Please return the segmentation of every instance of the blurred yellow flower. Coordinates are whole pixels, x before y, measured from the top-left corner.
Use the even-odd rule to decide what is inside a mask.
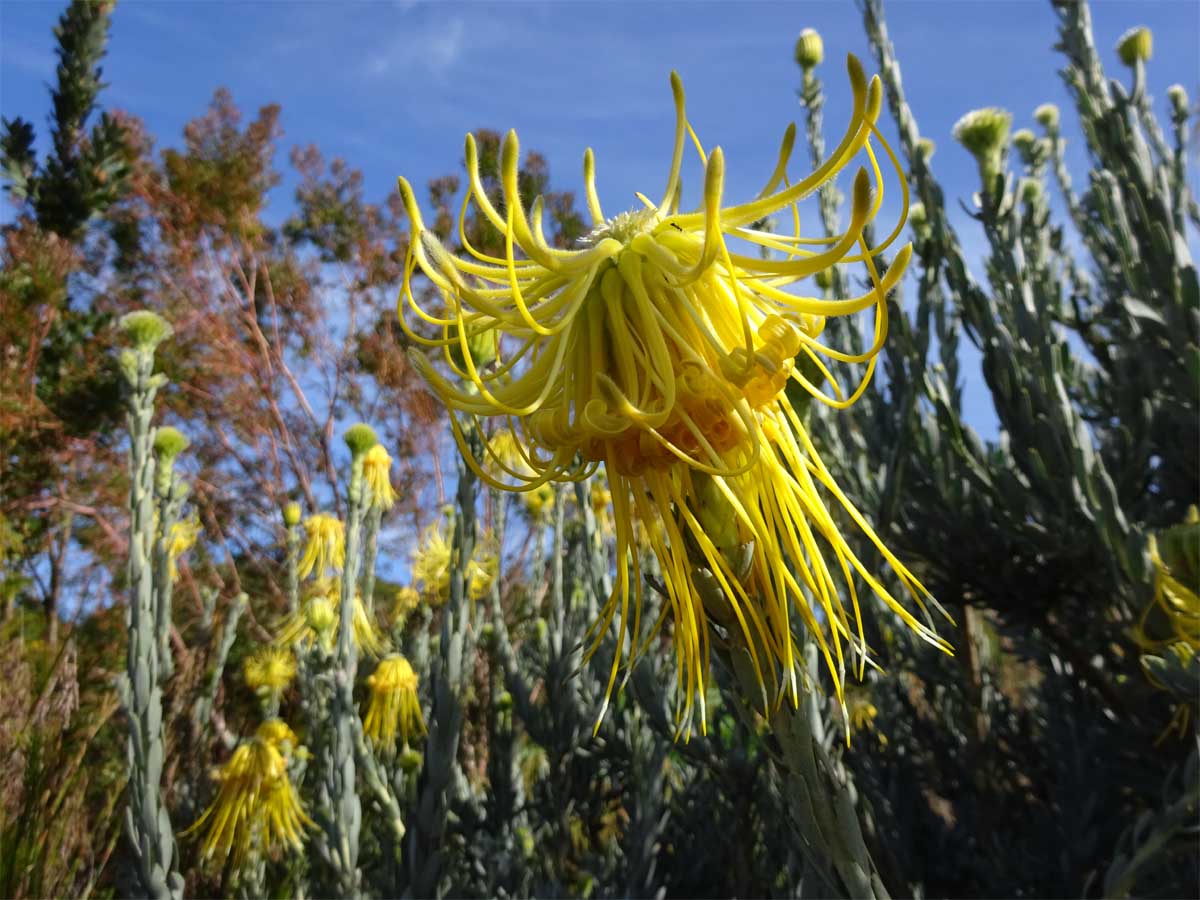
[[[273,694],[279,694],[289,685],[296,672],[296,660],[291,650],[280,646],[267,646],[260,649],[245,659],[243,666],[244,677],[248,687],[257,692],[261,691]]]
[[[298,577],[305,578],[314,572],[318,578],[325,577],[330,569],[341,570],[345,560],[345,536],[343,523],[335,517],[327,514],[320,513],[312,516],[304,521],[304,528],[308,538],[304,553],[298,565]]]
[[[332,648],[338,634],[341,578],[326,577],[315,580],[307,592],[300,609],[287,619],[276,638],[276,643],[285,646],[297,644],[307,648],[318,642],[327,650]],[[362,601],[361,595],[356,591],[353,614],[354,639],[359,648],[374,658],[386,652],[387,642]]]
[[[395,502],[397,496],[391,484],[389,475],[391,458],[381,444],[376,444],[366,452],[363,459],[363,472],[366,485],[369,505],[385,510],[391,509]]]
[[[372,675],[366,679],[370,692],[369,706],[364,722],[364,734],[378,747],[393,747],[398,731],[405,746],[414,738],[424,735],[426,730],[417,694],[418,678],[408,661],[400,654],[391,654],[381,661]]]
[[[422,540],[412,555],[412,577],[422,596],[433,606],[440,606],[449,599],[451,548],[440,523],[426,527]],[[494,538],[489,531],[476,544],[475,551],[468,567],[470,600],[478,600],[489,591],[498,574],[498,559]]]
[[[205,858],[219,857],[223,860],[232,853],[235,866],[240,864],[252,849],[272,853],[284,847],[301,850],[303,841],[303,829],[315,825],[305,812],[288,773],[288,759],[299,749],[296,737],[286,724],[276,718],[262,724],[253,739],[239,746],[228,761],[214,776],[220,785],[216,797],[200,817],[184,834],[189,835],[205,830],[201,851]]]
[[[179,574],[176,560],[194,546],[202,529],[198,518],[194,514],[191,518],[175,522],[170,529],[167,542],[167,550],[169,562],[169,574],[172,581],[178,580]]]
[[[866,390],[887,334],[887,297],[911,259],[911,246],[900,247],[882,278],[874,260],[903,233],[904,216],[874,248],[863,237],[883,201],[883,179],[871,140],[878,141],[898,174],[900,211],[910,206],[903,170],[876,128],[883,91],[852,56],[847,63],[853,100],[848,129],[825,163],[794,184],[786,175],[796,128],[786,130],[774,169],[751,201],[724,205],[725,155],[719,147],[706,150],[687,119],[682,83],[671,74],[677,124],[667,183],[658,203],[638,194],[644,207],[605,218],[596,192],[593,156],[584,154],[584,182],[594,229],[573,249],[552,248],[543,233],[543,202],[518,194],[518,137],[509,131],[500,154],[502,206],[497,209],[483,184],[474,137],[466,139],[467,194],[457,233],[465,255],[455,258],[424,224],[413,189],[399,179],[412,230],[401,300],[401,325],[414,343],[438,349],[450,378],[424,355],[412,354],[414,364],[447,407],[463,455],[487,484],[520,492],[590,476],[603,463],[611,492],[618,565],[614,588],[589,636],[594,654],[616,619],[622,636],[610,670],[605,705],[611,696],[628,643],[632,657],[650,642],[642,633],[643,577],[636,548],[635,518],[658,559],[673,625],[680,701],[676,719],[688,728],[696,712],[704,729],[704,699],[710,679],[708,613],[696,587],[697,572],[705,569],[727,601],[728,625],[740,632],[761,684],[786,687],[798,703],[793,613],[816,638],[841,700],[847,650],[856,655],[860,677],[868,655],[854,583],[860,577],[908,627],[939,649],[950,648],[860,560],[841,533],[839,520],[849,520],[874,544],[918,610],[932,598],[858,513],[823,463],[785,387],[837,408],[848,407]],[[798,202],[836,177],[860,152],[866,155],[853,180],[848,227],[830,239],[800,236]],[[831,301],[783,289],[835,265],[863,263],[872,287],[861,296]],[[820,341],[826,317],[854,314],[874,310],[873,337],[864,353],[845,352]],[[488,443],[483,460],[474,460],[458,417],[502,419],[512,432],[520,467]],[[682,159],[690,138],[704,167],[702,204],[692,212],[680,211]],[[471,202],[505,239],[504,256],[489,256],[471,245],[463,222]],[[865,366],[857,389],[844,396],[822,358]],[[437,312],[422,308],[411,282],[418,268],[445,303]],[[792,234],[763,232],[754,224],[780,210],[792,221]],[[732,544],[718,547],[699,519],[722,520]],[[472,339],[497,334],[487,358],[473,358]],[[440,335],[417,334],[403,308]],[[767,252],[738,253],[745,243]]]
[[[420,604],[420,594],[413,586],[403,586],[396,591],[392,611],[393,622],[400,622],[407,618]]]

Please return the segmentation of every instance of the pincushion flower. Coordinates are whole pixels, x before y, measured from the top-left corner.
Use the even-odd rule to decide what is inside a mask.
[[[216,798],[185,834],[193,834],[205,829],[202,851],[205,858],[233,856],[234,864],[238,865],[252,849],[261,848],[269,853],[286,846],[299,851],[302,847],[304,828],[315,825],[304,811],[288,772],[288,761],[299,745],[295,735],[282,720],[272,719],[260,725],[253,739],[239,746],[228,761],[215,776],[220,785]]]
[[[278,646],[267,646],[260,649],[245,659],[243,666],[243,673],[247,686],[255,691],[277,696],[289,685],[296,673],[296,660],[290,649]]]
[[[328,577],[315,580],[307,592],[300,609],[286,620],[276,638],[276,643],[281,646],[300,645],[307,648],[319,642],[328,652],[333,647],[339,627],[338,617],[341,583],[340,578]],[[353,621],[353,635],[356,645],[366,653],[377,658],[386,651],[387,642],[362,600],[361,594],[356,591],[354,600]]]
[[[383,659],[366,681],[371,694],[364,724],[364,734],[378,747],[392,747],[398,732],[405,746],[414,738],[426,734],[426,729],[417,694],[418,678],[408,661],[400,654],[392,654]]]
[[[912,630],[940,649],[949,646],[913,614],[933,599],[886,546],[837,485],[787,395],[788,384],[837,409],[850,405],[866,390],[887,332],[887,295],[903,274],[912,250],[902,246],[882,277],[874,260],[901,234],[904,216],[878,246],[868,247],[863,232],[881,208],[884,184],[871,140],[883,146],[899,175],[900,167],[876,128],[882,88],[852,56],[847,63],[854,102],[845,134],[824,164],[794,184],[786,175],[796,128],[787,128],[775,166],[761,191],[745,203],[724,204],[725,156],[719,147],[706,151],[687,119],[683,86],[674,72],[675,140],[665,188],[657,204],[639,194],[643,208],[605,218],[596,192],[593,153],[584,154],[585,197],[595,228],[573,249],[556,249],[545,239],[542,199],[518,196],[518,137],[509,131],[501,153],[502,208],[495,206],[483,187],[474,137],[466,137],[467,192],[457,229],[463,252],[455,257],[424,224],[413,190],[402,177],[399,187],[413,226],[399,315],[410,340],[441,351],[444,367],[415,352],[413,361],[451,413],[453,430],[468,463],[487,484],[520,492],[586,477],[605,466],[616,532],[617,578],[591,635],[594,653],[615,618],[621,639],[611,667],[606,698],[611,696],[628,643],[631,658],[649,643],[642,633],[643,576],[635,546],[635,519],[659,561],[667,602],[653,632],[671,615],[680,689],[678,721],[687,728],[697,710],[704,726],[704,697],[709,680],[709,619],[741,634],[760,682],[770,696],[798,698],[794,617],[816,638],[841,700],[847,650],[856,655],[860,678],[868,656],[854,580],[858,577]],[[862,152],[868,165],[854,176],[849,225],[832,239],[800,236],[798,202],[831,180]],[[873,286],[861,296],[829,301],[785,289],[834,265],[862,262]],[[513,433],[522,465],[512,465],[485,447],[485,459],[473,460],[460,420],[501,419]],[[825,318],[874,311],[873,340],[863,353],[845,352],[820,341]],[[875,545],[909,600],[903,603],[853,551],[838,522],[849,521]],[[689,137],[704,168],[702,204],[696,211],[680,211],[681,166]],[[463,223],[470,203],[504,236],[504,256],[491,256],[472,246]],[[825,359],[865,366],[858,388],[844,397],[826,366]],[[426,310],[412,286],[417,269],[430,281],[443,307]],[[764,233],[753,224],[780,211],[793,222],[793,234]],[[482,334],[497,334],[487,358],[475,360],[471,342]],[[723,600],[705,605],[696,583],[710,581]],[[820,372],[833,393],[829,396],[805,372]],[[901,210],[908,209],[907,189],[900,173]],[[721,539],[709,532],[720,521]]]
[[[421,542],[412,554],[412,577],[422,596],[433,606],[439,606],[449,599],[450,582],[451,546],[445,535],[441,524],[435,523],[425,529]],[[487,533],[476,545],[474,554],[468,565],[468,593],[471,600],[479,600],[489,591],[498,574],[498,561],[494,537]]]
[[[307,537],[307,541],[304,553],[298,565],[298,577],[305,578],[314,573],[319,578],[327,575],[329,569],[341,570],[345,560],[345,537],[344,524],[334,516],[322,513],[318,513],[305,520],[303,524]]]
[[[389,474],[391,459],[387,452],[381,444],[376,444],[363,455],[363,474],[366,485],[368,501],[371,506],[384,510],[391,509],[396,499],[396,494],[391,484]]]

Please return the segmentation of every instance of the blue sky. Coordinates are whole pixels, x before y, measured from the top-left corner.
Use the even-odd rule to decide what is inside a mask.
[[[735,202],[757,191],[772,166],[785,123],[799,118],[792,46],[801,27],[816,27],[826,46],[827,131],[835,135],[844,125],[848,93],[842,60],[851,51],[873,69],[856,6],[850,2],[635,3],[177,2],[123,0],[114,13],[102,103],[140,115],[161,147],[178,144],[184,123],[203,112],[215,88],[224,84],[248,115],[265,103],[281,103],[284,136],[276,165],[286,177],[271,199],[270,217],[282,220],[291,201],[286,152],[296,144],[316,143],[327,157],[341,156],[364,172],[368,197],[381,199],[401,173],[416,185],[459,168],[464,132],[480,127],[517,128],[524,146],[546,154],[555,186],[581,191],[580,162],[586,145],[596,149],[599,193],[608,215],[635,205],[634,190],[656,196],[664,181],[673,127],[668,74],[677,68],[688,90],[689,115],[706,144],[722,144],[727,161],[726,197]],[[923,133],[939,144],[933,167],[944,186],[969,257],[981,257],[983,237],[956,206],[978,186],[974,162],[949,136],[954,122],[968,109],[995,104],[1014,110],[1017,127],[1031,124],[1032,108],[1047,100],[1071,107],[1057,70],[1055,17],[1047,0],[889,2],[885,11],[902,66],[905,87]],[[1196,49],[1200,44],[1200,4],[1193,0],[1092,3],[1096,39],[1112,77],[1128,78],[1111,47],[1131,24],[1149,24],[1156,40],[1149,85],[1162,109],[1167,85],[1180,81],[1194,99],[1200,87]],[[0,1],[0,111],[32,119],[44,140],[48,87],[54,71],[51,30],[63,4]],[[971,418],[985,433],[994,432],[975,360],[966,360]],[[1077,182],[1084,178],[1084,158],[1071,113],[1063,116]]]

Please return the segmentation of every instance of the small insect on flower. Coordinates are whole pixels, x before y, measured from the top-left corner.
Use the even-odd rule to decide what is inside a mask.
[[[391,485],[389,474],[391,459],[387,452],[381,444],[376,444],[363,456],[363,474],[366,485],[368,501],[371,506],[383,510],[390,510],[398,497]]]
[[[398,732],[405,747],[412,740],[427,733],[417,695],[418,677],[407,660],[399,654],[391,654],[383,659],[372,674],[366,679],[370,692],[369,706],[364,721],[364,734],[379,748],[392,748]]]
[[[786,129],[776,162],[761,190],[744,204],[724,204],[726,157],[720,147],[706,149],[688,121],[682,82],[672,73],[676,134],[665,188],[658,203],[638,194],[643,207],[605,218],[597,195],[592,151],[584,153],[585,193],[594,228],[574,249],[557,249],[544,236],[544,200],[519,195],[518,137],[509,131],[500,158],[502,205],[495,205],[482,180],[476,140],[466,136],[467,193],[458,222],[458,257],[425,224],[412,189],[402,177],[399,188],[413,226],[400,301],[400,323],[413,343],[440,350],[441,364],[414,352],[412,361],[451,412],[452,429],[467,462],[486,484],[519,492],[589,477],[603,464],[612,498],[617,569],[613,589],[589,635],[591,656],[619,622],[605,705],[614,690],[627,643],[633,660],[670,616],[679,684],[677,721],[686,735],[697,710],[704,730],[711,619],[741,638],[766,697],[799,703],[794,616],[815,636],[841,699],[846,647],[858,656],[860,678],[868,655],[854,582],[860,577],[898,618],[935,647],[949,647],[883,584],[843,537],[841,521],[865,533],[920,612],[932,598],[883,542],[836,484],[784,388],[804,393],[836,409],[848,407],[867,389],[888,331],[887,297],[911,259],[911,246],[897,248],[883,276],[875,260],[901,235],[909,200],[903,170],[877,129],[883,88],[850,56],[848,70],[853,100],[846,132],[823,164],[793,184],[786,173],[796,137],[794,124]],[[801,236],[798,202],[831,181],[861,153],[866,159],[853,178],[848,226],[832,238]],[[872,288],[860,296],[827,300],[784,289],[833,266],[863,263]],[[872,141],[882,146],[898,176],[901,217],[877,246],[867,246],[865,231],[881,208],[885,188]],[[873,336],[864,352],[846,352],[820,341],[826,317],[874,311]],[[486,445],[483,460],[474,458],[459,417],[486,433],[480,419],[495,417],[513,433],[521,465],[511,465]],[[666,603],[649,636],[642,633],[644,578],[636,546],[642,533],[658,559]],[[681,165],[689,139],[704,169],[700,208],[681,211]],[[470,205],[504,237],[504,255],[491,256],[471,244],[464,222]],[[856,388],[844,393],[822,358],[864,366]],[[440,310],[425,309],[412,285],[418,268],[443,302]],[[766,233],[754,224],[782,210],[793,233]],[[486,357],[474,357],[472,339],[495,334]]]
[[[330,569],[341,571],[345,562],[345,535],[343,523],[335,517],[327,514],[319,513],[307,518],[303,524],[308,538],[304,553],[298,565],[298,576],[304,579],[314,572],[319,579],[328,575]]]
[[[208,859],[233,857],[234,866],[239,865],[252,850],[273,854],[284,848],[302,849],[304,828],[315,825],[305,812],[288,774],[288,762],[293,755],[302,752],[295,735],[282,720],[272,719],[260,725],[253,739],[240,745],[215,775],[220,786],[216,797],[196,822],[183,833],[190,836],[203,830],[202,854]]]

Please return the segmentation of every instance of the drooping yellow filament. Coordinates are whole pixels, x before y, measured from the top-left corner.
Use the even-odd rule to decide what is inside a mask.
[[[466,141],[468,187],[457,229],[467,258],[454,257],[425,227],[411,186],[400,178],[400,189],[413,229],[398,310],[402,327],[415,343],[440,350],[445,368],[414,352],[414,363],[452,413],[452,427],[469,466],[489,485],[520,492],[587,477],[603,464],[611,490],[617,561],[615,585],[588,637],[590,655],[615,623],[619,637],[607,684],[611,696],[623,661],[631,663],[647,640],[641,635],[642,585],[634,518],[658,560],[667,601],[653,632],[671,617],[680,690],[678,716],[685,733],[697,711],[703,728],[711,621],[741,632],[762,686],[774,683],[798,700],[793,618],[815,637],[841,701],[847,652],[860,676],[869,660],[855,578],[862,578],[886,608],[932,645],[949,652],[949,646],[912,613],[933,600],[838,488],[784,391],[790,381],[829,407],[846,408],[867,390],[888,330],[886,296],[903,275],[912,251],[905,245],[882,276],[875,261],[900,235],[908,204],[903,172],[877,128],[882,93],[852,56],[847,62],[854,103],[844,136],[818,170],[794,182],[786,175],[796,130],[789,127],[766,185],[749,203],[723,207],[725,155],[719,146],[707,151],[687,119],[682,83],[672,74],[677,127],[663,200],[604,220],[595,186],[595,162],[590,149],[584,157],[585,198],[595,226],[574,251],[551,247],[542,231],[542,201],[519,197],[517,135],[506,135],[500,159],[503,212],[484,192],[474,138]],[[798,203],[847,168],[861,152],[867,160],[853,178],[849,223],[841,234],[816,239],[800,236]],[[784,289],[831,266],[862,261],[872,288],[860,296],[831,300],[792,293]],[[902,185],[901,219],[880,245],[869,247],[863,233],[881,209],[884,181],[872,140],[882,145]],[[848,353],[820,342],[825,318],[868,311],[875,313],[871,345],[862,353]],[[482,461],[471,456],[458,417],[505,419],[514,448],[503,453],[489,446]],[[885,559],[905,596],[896,597],[851,549],[840,529],[846,520],[863,533]],[[680,171],[689,138],[704,168],[704,197],[697,211],[679,213]],[[469,245],[464,221],[472,204],[504,237],[504,256],[492,257]],[[826,359],[865,367],[857,388],[844,397],[825,364]],[[770,234],[749,226],[780,209],[789,211],[794,234]],[[419,269],[444,304],[437,313],[424,309],[412,287]],[[704,606],[697,580],[715,586],[728,604],[719,611]],[[501,335],[487,359],[471,354],[472,339],[491,332]],[[802,372],[797,360],[812,362],[830,384],[831,397]],[[729,237],[770,251],[764,258],[731,250]]]

